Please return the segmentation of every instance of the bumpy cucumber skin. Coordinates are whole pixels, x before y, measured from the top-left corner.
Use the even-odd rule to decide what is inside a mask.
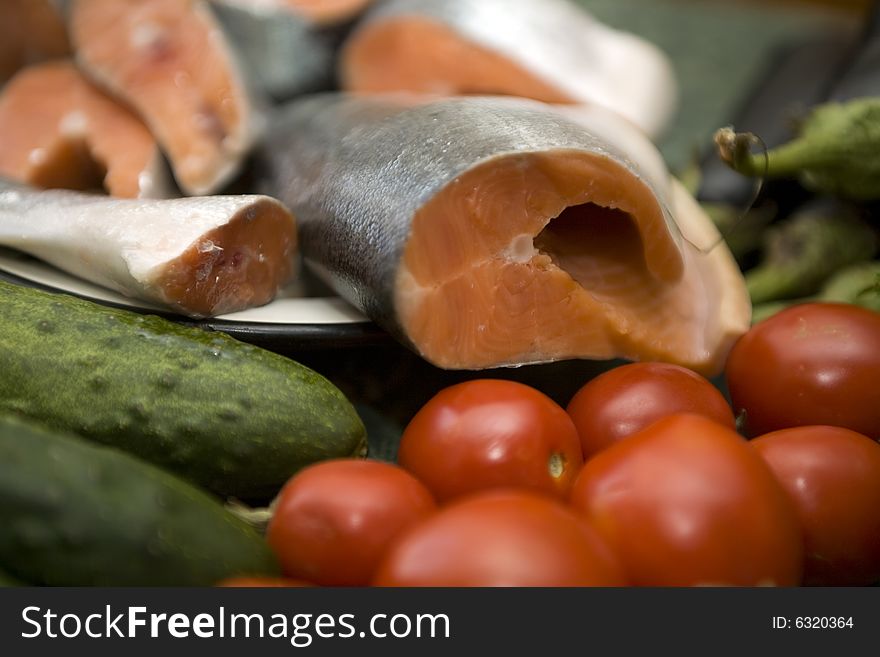
[[[313,371],[289,359],[233,339],[225,335],[179,325],[161,318],[109,308],[66,295],[49,293],[0,281],[0,412],[30,418],[53,429],[72,432],[99,443],[115,446],[174,472],[221,495],[252,499],[272,497],[290,476],[304,466],[320,460],[359,454],[366,445],[366,431],[354,408],[336,387]]]
[[[176,477],[115,449],[92,444],[70,435],[57,434],[12,418],[0,418],[0,542],[0,566],[25,581],[49,585],[84,586],[209,586],[229,576],[245,574],[277,574],[277,566],[265,540],[206,493]]]

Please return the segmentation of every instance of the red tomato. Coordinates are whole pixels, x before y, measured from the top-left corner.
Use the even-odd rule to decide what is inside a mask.
[[[626,583],[616,558],[586,522],[557,501],[529,491],[508,489],[484,492],[455,502],[403,534],[392,546],[378,569],[374,584],[381,586],[622,586]]]
[[[577,430],[564,410],[543,393],[523,384],[502,380],[474,380],[447,388],[430,400],[415,416],[406,428],[400,444],[398,462],[422,481],[441,502],[479,490],[501,487],[521,487],[543,492],[565,499],[583,462]]]
[[[660,363],[635,363],[615,368],[600,375],[583,386],[571,400],[567,409],[579,432],[584,455],[586,459],[621,439],[639,431],[660,418],[677,413],[693,413],[702,415],[734,430],[736,425],[732,410],[723,396],[708,380],[688,369],[676,365]]]
[[[642,431],[604,450],[585,464],[572,491],[572,505],[586,517],[618,555],[630,580],[637,585],[682,586],[703,584],[716,585],[796,585],[800,581],[803,565],[803,545],[799,523],[792,504],[769,468],[737,433],[701,416],[673,415],[655,422]]]
[[[794,428],[767,434],[752,441],[752,445],[770,466],[794,502],[802,523],[806,550],[805,583],[813,585],[868,585],[880,582],[880,445],[861,434],[837,427],[817,426]]]
[[[266,535],[286,575],[328,586],[356,586],[368,584],[376,567],[391,540],[404,529],[434,512],[436,505],[428,490],[410,474],[393,464],[355,459],[329,460],[306,468],[292,478],[281,491]]]
[[[311,587],[315,585],[304,581],[280,577],[248,576],[240,576],[226,579],[217,583],[216,586],[221,587],[248,588],[281,587],[285,588],[290,587]]]
[[[848,428],[880,440],[880,313],[845,304],[811,303],[791,307],[756,325],[735,344],[727,364],[727,380],[735,410],[746,410],[748,429],[753,436],[788,427],[811,425],[830,425]]]

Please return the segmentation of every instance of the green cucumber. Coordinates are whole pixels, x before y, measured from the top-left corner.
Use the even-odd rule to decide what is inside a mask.
[[[278,568],[265,540],[211,496],[191,484],[116,449],[91,444],[75,436],[58,434],[13,418],[0,418],[0,542],[0,564],[16,578],[40,584],[70,586],[208,586],[230,576],[275,574]]]
[[[318,460],[356,455],[365,449],[367,435],[358,414],[341,392],[319,374],[289,359],[230,338],[224,334],[183,326],[158,317],[110,308],[63,294],[49,293],[0,281],[0,412],[31,419],[56,430],[72,432],[96,442],[117,447],[167,469],[218,494],[246,499],[270,498],[299,469]]]

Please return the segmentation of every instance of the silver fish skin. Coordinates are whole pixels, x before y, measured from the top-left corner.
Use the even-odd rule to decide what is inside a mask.
[[[582,7],[568,0],[387,0],[376,5],[361,21],[352,37],[376,24],[404,17],[425,18],[438,22],[479,46],[503,55],[572,97],[575,102],[600,104],[621,114],[636,124],[648,135],[657,136],[668,126],[674,114],[678,98],[678,86],[671,62],[659,48],[635,35],[614,29],[598,21]]]
[[[305,93],[329,90],[334,84],[335,53],[341,38],[341,28],[316,25],[288,10],[274,7],[270,4],[249,3],[233,0],[210,0],[211,7],[237,52],[255,85],[276,100],[286,100]]]
[[[405,344],[413,345],[401,326],[395,309],[394,285],[414,214],[451,181],[476,166],[497,157],[520,153],[542,153],[558,149],[578,150],[607,157],[627,168],[647,185],[660,200],[670,239],[680,246],[680,234],[669,209],[669,181],[657,167],[657,154],[649,142],[630,126],[640,149],[624,148],[614,143],[611,125],[625,123],[607,111],[610,141],[590,133],[581,125],[555,112],[551,106],[523,99],[474,97],[433,100],[404,95],[367,97],[326,94],[295,102],[282,109],[270,122],[269,135],[259,157],[267,193],[282,200],[296,214],[303,260],[329,283],[335,291]],[[654,157],[651,167],[641,167],[639,159]]]
[[[209,239],[209,234],[236,221],[251,221],[271,206],[286,214],[290,221],[289,232],[295,240],[295,219],[274,199],[256,195],[194,197],[162,200],[122,199],[63,190],[39,190],[0,177],[0,244],[29,254],[66,272],[131,297],[156,303],[183,314],[203,317],[206,313],[170,301],[163,295],[162,278],[182,254],[195,245],[201,253],[223,251]]]

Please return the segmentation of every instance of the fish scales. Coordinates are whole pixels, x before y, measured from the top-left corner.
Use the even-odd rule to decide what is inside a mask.
[[[276,99],[287,99],[303,93],[325,90],[332,86],[335,50],[338,46],[339,30],[332,28],[319,28],[305,18],[270,5],[247,6],[231,0],[211,0],[211,7],[254,79],[262,89]]]

